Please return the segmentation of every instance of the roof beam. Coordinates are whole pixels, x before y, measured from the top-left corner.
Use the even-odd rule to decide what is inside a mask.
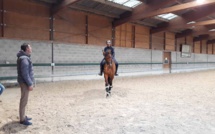
[[[99,11],[95,9],[84,7],[84,8],[80,6],[76,5],[74,6],[69,6],[69,8],[74,9],[80,10],[93,13],[96,14],[102,15],[113,18],[119,18],[119,16],[114,14],[107,13],[105,12]]]
[[[55,6],[53,9],[52,13],[55,14],[59,11],[70,6],[71,5],[81,0],[63,0],[60,4]]]
[[[210,38],[210,40],[215,39],[215,32],[211,33],[210,34],[209,40]]]
[[[211,25],[204,26],[210,30],[213,29],[215,29],[215,24]]]
[[[158,9],[159,9],[167,5],[167,4],[174,3],[176,2],[173,0],[167,0],[163,1],[159,0],[151,0],[147,3],[149,4],[143,4],[145,3],[140,4],[140,5],[133,9],[132,13],[128,13],[125,15],[124,13],[124,15],[120,17],[120,19],[114,21],[113,24],[114,27],[118,26],[129,21],[131,22],[135,20],[138,20],[143,13],[146,14]]]
[[[211,29],[215,28],[215,25],[213,25],[209,26],[205,27],[207,26],[200,26],[195,28],[191,30],[191,29],[184,30],[182,33],[178,33],[176,34],[176,38],[179,38],[184,37],[190,35],[195,36],[204,35],[202,34],[207,34],[212,35],[210,34],[214,33],[214,31],[212,32],[208,31]]]
[[[207,44],[214,44],[215,43],[215,39],[207,41]]]
[[[204,2],[205,3],[200,4],[197,2],[196,1],[190,2],[183,4],[178,5],[166,8],[154,11],[146,14],[147,13],[142,14],[139,19],[141,19],[151,17],[162,14],[174,12],[186,9],[193,8],[205,5],[214,4],[215,2],[214,0],[208,0]]]
[[[201,26],[199,27],[195,27],[197,28],[193,29],[191,35],[194,36],[198,36],[202,34],[208,34],[209,32],[209,28],[208,30],[205,26]]]
[[[192,34],[192,30],[190,29],[188,29],[181,32],[182,33],[178,33],[174,36],[177,38],[180,38],[185,37]]]
[[[193,40],[193,42],[195,42],[203,40],[207,40],[209,38],[209,34],[205,34],[203,35],[199,35],[199,37],[195,37]]]
[[[207,6],[201,7],[196,9],[196,11],[189,12],[181,16],[179,16],[171,20],[168,24],[168,25],[163,26],[159,26],[157,27],[152,29],[152,33],[160,32],[166,30],[177,29],[181,29],[185,27],[186,27],[188,22],[195,21],[209,15],[214,13],[214,11],[215,5],[209,5]]]
[[[142,21],[135,21],[137,22],[133,22],[135,23],[144,25],[152,27],[153,27],[157,26],[154,24]]]
[[[208,25],[215,24],[215,18],[214,20],[210,20],[198,22],[190,24],[187,24],[186,28],[187,27],[200,26],[204,25]]]

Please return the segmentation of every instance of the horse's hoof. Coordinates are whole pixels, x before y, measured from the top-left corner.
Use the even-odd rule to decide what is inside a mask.
[[[106,94],[106,98],[112,95],[108,92]]]
[[[111,92],[107,92],[106,97],[106,98],[111,96]]]

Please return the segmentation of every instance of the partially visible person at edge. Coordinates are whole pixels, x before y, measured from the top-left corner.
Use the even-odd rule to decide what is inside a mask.
[[[25,115],[25,111],[28,100],[29,92],[33,90],[34,76],[33,71],[33,67],[32,62],[30,57],[32,52],[32,49],[30,44],[29,43],[25,43],[21,45],[21,49],[17,54],[17,71],[18,75],[17,80],[20,86],[21,90],[21,97],[20,101],[19,110],[20,124],[27,125],[32,125],[32,123],[28,121],[32,119],[30,118]]]
[[[2,94],[5,89],[5,88],[0,82],[0,96]]]
[[[116,76],[118,76],[117,72],[118,70],[118,63],[115,58],[115,53],[114,49],[111,45],[111,40],[107,40],[106,42],[107,46],[104,48],[104,52],[106,52],[111,51],[112,57],[115,63],[116,67],[115,77]],[[100,73],[98,75],[102,76],[104,69],[105,59],[104,57],[100,63]]]
[[[5,88],[0,82],[0,95],[4,92]],[[0,98],[0,102],[3,102],[1,100]]]

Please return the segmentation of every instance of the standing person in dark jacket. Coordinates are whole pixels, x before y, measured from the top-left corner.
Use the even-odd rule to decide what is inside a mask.
[[[118,63],[115,58],[115,53],[114,49],[111,45],[111,40],[107,40],[106,42],[107,46],[104,48],[104,52],[108,52],[110,49],[112,56],[112,57],[115,63],[116,67],[115,77],[116,76],[118,76],[117,72],[118,70]],[[100,71],[99,75],[102,76],[104,69],[105,59],[103,58],[100,64]]]
[[[21,90],[21,96],[19,109],[20,123],[20,124],[27,125],[32,125],[32,123],[28,121],[32,119],[28,117],[25,114],[25,108],[27,104],[28,101],[29,91],[31,91],[33,90],[34,76],[33,71],[33,67],[30,56],[31,56],[32,50],[32,49],[29,43],[23,43],[25,44],[21,45],[21,50],[18,52],[17,57],[17,71],[18,75],[17,80],[20,86]]]

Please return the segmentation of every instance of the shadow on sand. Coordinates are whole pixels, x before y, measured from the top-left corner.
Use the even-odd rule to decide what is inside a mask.
[[[0,132],[4,132],[4,134],[18,133],[19,132],[26,129],[28,127],[21,124],[17,121],[13,121],[11,122],[10,122],[4,125],[0,128]]]

